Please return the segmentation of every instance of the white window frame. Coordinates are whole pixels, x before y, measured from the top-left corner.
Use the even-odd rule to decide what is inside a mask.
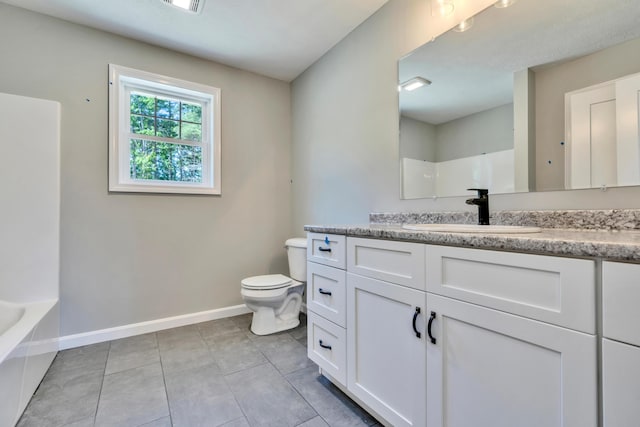
[[[109,191],[123,192],[179,193],[221,195],[221,175],[220,166],[221,162],[220,97],[220,89],[213,87],[112,64],[109,64]],[[187,101],[196,101],[202,105],[202,141],[200,145],[202,149],[202,183],[156,180],[135,180],[130,177],[130,139],[137,137],[130,132],[130,114],[129,93],[136,90],[143,91]],[[167,139],[165,141],[180,144],[189,144],[188,141]]]

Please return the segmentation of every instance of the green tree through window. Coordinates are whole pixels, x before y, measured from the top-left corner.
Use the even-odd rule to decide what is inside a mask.
[[[202,182],[202,146],[190,144],[179,144],[180,140],[198,143],[202,141],[202,107],[197,104],[136,92],[132,92],[130,96],[130,113],[131,133],[142,136],[146,135],[172,139],[177,142],[150,140],[142,138],[130,138],[130,175],[132,179],[173,181],[186,182]]]

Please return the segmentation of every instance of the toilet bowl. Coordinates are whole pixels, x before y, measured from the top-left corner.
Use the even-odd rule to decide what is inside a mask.
[[[294,328],[300,324],[299,315],[306,278],[306,238],[293,238],[286,241],[285,246],[288,255],[289,267],[291,278],[281,274],[262,275],[245,278],[241,282],[241,295],[247,307],[254,312],[250,330],[257,335],[266,335]]]

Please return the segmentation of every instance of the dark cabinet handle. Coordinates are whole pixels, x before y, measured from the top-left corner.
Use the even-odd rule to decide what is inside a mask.
[[[427,331],[428,335],[432,344],[436,344],[436,339],[432,336],[432,332],[431,330],[433,321],[436,317],[436,312],[432,311],[431,310],[430,317],[428,322]]]
[[[321,294],[325,295],[329,295],[329,296],[333,294],[329,291],[326,291],[321,288],[319,288],[318,291]]]
[[[329,248],[319,247],[318,250],[322,252],[330,252],[332,251],[331,248]]]
[[[330,350],[333,348],[329,345],[323,344],[323,341],[321,340],[319,340],[319,345],[323,348]]]
[[[416,307],[415,312],[413,316],[412,326],[417,338],[421,338],[421,333],[417,330],[416,326],[416,322],[417,318],[421,311],[420,307]]]

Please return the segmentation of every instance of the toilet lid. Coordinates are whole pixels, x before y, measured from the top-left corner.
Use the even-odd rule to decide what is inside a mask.
[[[241,282],[243,288],[249,289],[266,290],[276,289],[288,286],[292,283],[292,279],[288,277],[281,274],[275,274],[271,275],[267,275],[255,276],[243,279]]]

